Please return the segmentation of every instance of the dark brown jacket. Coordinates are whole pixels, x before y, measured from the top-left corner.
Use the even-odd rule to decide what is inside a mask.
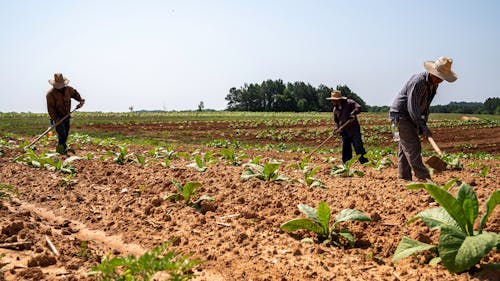
[[[361,112],[361,106],[352,99],[342,99],[340,102],[340,106],[334,106],[333,110],[334,118],[334,130],[336,130],[350,119],[351,116],[355,116]],[[348,136],[352,136],[356,133],[360,133],[360,126],[357,118],[354,118],[353,122],[345,127],[342,131],[344,133]]]
[[[62,118],[69,114],[71,110],[71,98],[72,98],[80,102],[82,101],[80,94],[73,88],[69,86],[64,87],[64,91],[53,88],[49,90],[46,96],[47,104],[47,109],[50,117],[54,122],[58,122]]]

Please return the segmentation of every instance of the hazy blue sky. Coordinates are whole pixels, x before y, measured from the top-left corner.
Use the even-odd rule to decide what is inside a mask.
[[[206,108],[226,109],[225,97],[231,87],[239,87],[246,83],[259,83],[268,79],[281,79],[285,82],[303,81],[317,87],[320,83],[332,87],[345,83],[370,105],[389,105],[411,74],[425,70],[422,62],[444,55],[454,59],[453,69],[460,77],[455,83],[442,83],[433,104],[446,104],[451,101],[484,101],[487,97],[500,97],[500,1],[408,1],[394,0],[296,1],[290,0],[164,1],[108,1],[0,0],[0,112],[46,112],[45,95],[54,72],[62,72],[87,101],[84,111],[127,111],[131,104],[136,109],[156,109],[175,110],[196,109],[201,100]]]

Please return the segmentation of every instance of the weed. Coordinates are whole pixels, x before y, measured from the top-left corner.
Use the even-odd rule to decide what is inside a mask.
[[[17,193],[17,190],[10,185],[6,184],[0,183],[0,206],[2,206],[2,201],[6,199],[10,199],[11,195]]]
[[[87,272],[87,276],[95,276],[100,280],[116,280],[120,281],[131,280],[150,280],[157,272],[166,271],[169,275],[171,280],[188,280],[194,277],[192,273],[190,273],[191,269],[203,261],[196,259],[189,261],[190,255],[181,256],[180,252],[170,251],[164,253],[169,246],[172,245],[172,240],[164,244],[155,247],[150,251],[137,258],[131,255],[126,257],[114,257],[112,258],[108,255],[103,258],[101,264],[92,268],[92,271]]]

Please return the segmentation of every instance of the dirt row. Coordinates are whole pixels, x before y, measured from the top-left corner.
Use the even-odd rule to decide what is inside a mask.
[[[197,280],[463,280],[498,280],[496,272],[474,271],[458,275],[449,273],[440,265],[434,267],[425,263],[431,258],[430,253],[405,259],[394,266],[391,262],[392,256],[400,240],[404,235],[429,243],[437,243],[437,232],[428,230],[420,221],[407,226],[406,222],[420,211],[436,206],[425,192],[405,190],[406,182],[397,181],[395,166],[378,171],[358,164],[353,167],[366,172],[362,178],[336,178],[329,174],[334,163],[324,163],[324,154],[315,155],[313,165],[322,167],[316,177],[323,181],[327,189],[310,188],[291,182],[240,181],[240,175],[245,168],[226,164],[221,160],[202,173],[186,167],[188,161],[180,159],[172,160],[172,168],[164,168],[156,162],[144,167],[133,163],[118,165],[110,159],[103,161],[97,159],[75,161],[78,175],[68,184],[61,184],[64,174],[34,168],[12,162],[15,151],[0,159],[0,182],[11,185],[19,190],[14,201],[5,203],[0,212],[1,243],[30,241],[21,250],[0,249],[6,256],[1,259],[3,277],[7,280],[87,280],[85,273],[107,253],[114,255],[138,254],[171,239],[177,239],[174,249],[205,261],[196,268]],[[372,218],[373,222],[353,222],[345,224],[354,234],[357,241],[353,248],[339,248],[318,243],[301,243],[302,238],[317,238],[311,233],[302,230],[292,234],[283,231],[278,227],[286,221],[301,215],[297,207],[299,203],[316,207],[320,201],[326,201],[334,215],[346,207],[362,211]],[[481,208],[490,194],[498,188],[499,162],[495,160],[473,160],[462,160],[465,168],[460,171],[448,171],[432,176],[435,182],[442,184],[455,177],[472,184],[477,192]],[[172,179],[183,183],[193,181],[203,183],[198,195],[209,195],[217,201],[204,204],[199,211],[181,202],[163,200],[165,195],[176,192]],[[263,162],[275,159],[284,160],[280,172],[292,178],[300,178],[300,173],[286,167],[301,160],[304,154],[248,150],[249,157],[264,156]],[[486,230],[498,232],[500,228],[500,214],[498,208],[489,219]],[[83,145],[76,153],[83,156],[89,153],[98,154],[103,148],[91,145]],[[494,252],[484,258],[483,263],[500,262],[500,253]],[[487,177],[478,177],[479,169],[485,165],[491,168]],[[46,236],[59,251],[59,257],[47,246]],[[131,147],[131,151],[144,152],[146,147]],[[199,147],[203,152],[207,147]]]

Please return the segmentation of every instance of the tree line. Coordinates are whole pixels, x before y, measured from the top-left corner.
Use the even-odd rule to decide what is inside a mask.
[[[225,99],[228,103],[227,110],[232,111],[276,112],[308,112],[312,111],[321,112],[327,112],[332,110],[332,101],[326,100],[334,89],[325,85],[321,84],[317,88],[307,83],[301,82],[285,83],[280,79],[276,80],[268,80],[264,81],[260,84],[255,83],[245,84],[241,88],[231,87]],[[495,114],[500,114],[500,98],[488,98],[484,103],[478,102],[452,102],[447,105],[441,105],[431,106],[430,112],[451,113],[471,113],[476,114],[480,113]],[[341,91],[342,95],[346,97],[354,100],[361,105],[362,111],[377,112],[389,112],[389,106],[370,106],[346,85],[338,85],[335,89]]]

